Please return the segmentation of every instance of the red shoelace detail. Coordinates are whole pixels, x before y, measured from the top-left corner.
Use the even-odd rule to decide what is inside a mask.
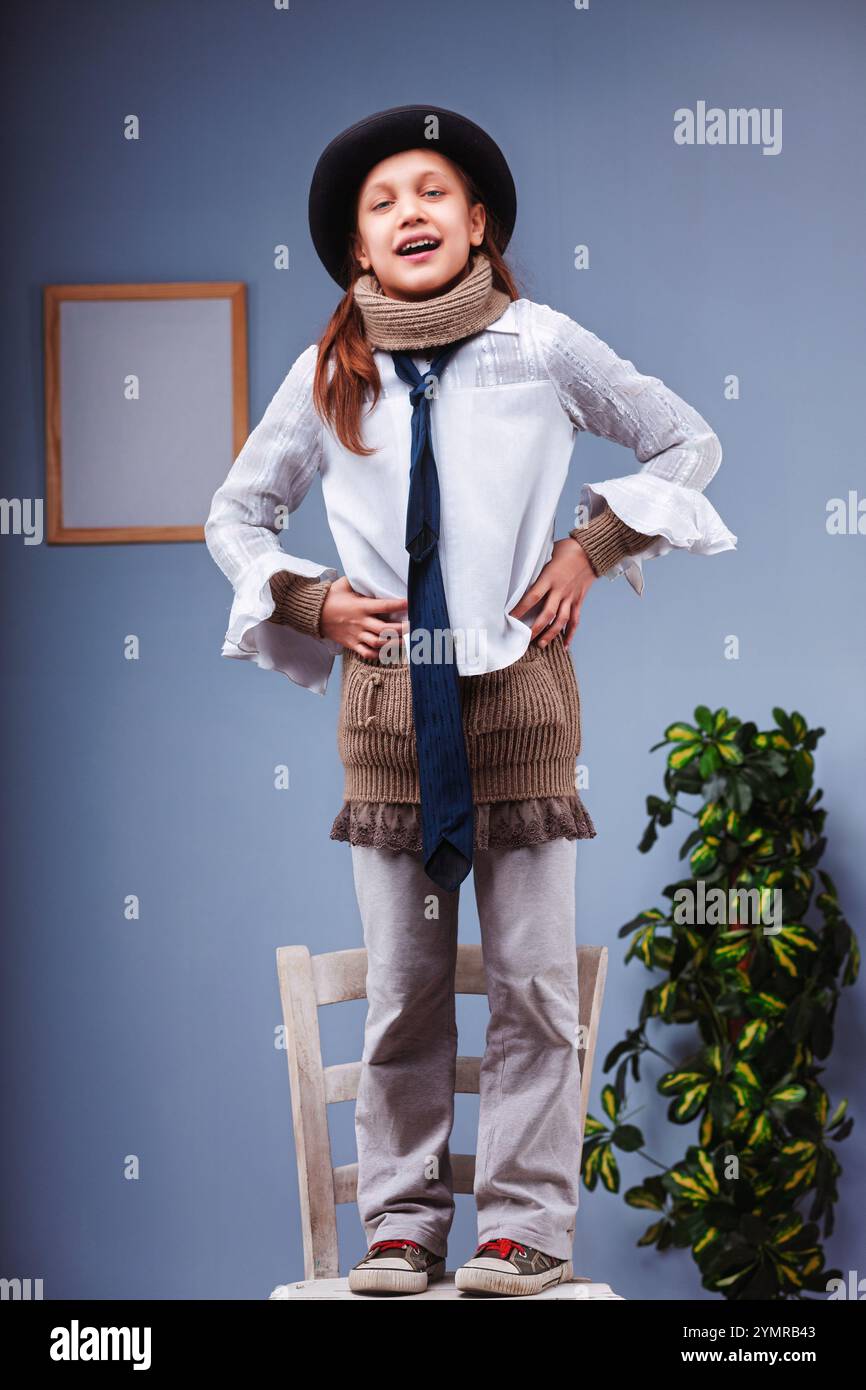
[[[421,1249],[419,1244],[411,1240],[402,1241],[400,1240],[383,1240],[374,1242],[369,1249],[374,1249],[397,1248],[401,1249],[406,1246],[410,1246],[417,1251]]]
[[[479,1246],[476,1252],[476,1257],[490,1249],[494,1249],[502,1259],[508,1259],[512,1249],[517,1249],[525,1258],[526,1252],[524,1247],[518,1243],[508,1238],[500,1238],[484,1242]]]

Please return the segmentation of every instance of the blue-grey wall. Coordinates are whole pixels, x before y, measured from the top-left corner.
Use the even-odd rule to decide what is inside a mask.
[[[520,204],[510,259],[525,295],[569,313],[697,406],[721,436],[725,458],[707,494],[740,541],[738,550],[710,558],[674,554],[648,562],[643,600],[621,578],[593,586],[572,649],[582,689],[589,804],[600,834],[578,848],[578,939],[610,946],[611,963],[591,1109],[597,1112],[603,1056],[636,1018],[648,975],[624,956],[615,932],[679,872],[680,824],[647,857],[637,853],[647,793],[660,790],[664,753],[647,751],[668,723],[704,701],[767,725],[777,703],[828,729],[816,756],[828,814],[826,867],[835,875],[851,922],[863,917],[864,536],[827,534],[826,502],[862,488],[864,8],[854,0],[647,4],[439,0],[429,15],[392,0],[365,6],[322,0],[190,0],[132,5],[45,2],[16,8],[5,87],[6,207],[3,497],[44,497],[41,294],[46,282],[245,280],[249,290],[250,423],[254,425],[295,356],[318,336],[339,296],[309,242],[305,200],[316,156],[337,131],[374,109],[421,100],[461,110],[492,130],[513,166]],[[3,1066],[5,1235],[1,1275],[44,1279],[45,1297],[264,1298],[273,1286],[303,1274],[286,1057],[273,1043],[280,1020],[274,949],[286,942],[326,951],[361,944],[348,847],[327,838],[343,785],[335,738],[340,665],[324,698],[219,653],[232,592],[202,544],[32,545],[1,536],[4,605]],[[582,1190],[575,1263],[630,1298],[702,1297],[690,1254],[635,1250],[647,1218],[606,1193]],[[783,109],[783,149],[675,144],[673,112],[697,104]],[[825,1084],[864,1115],[862,990],[844,994]],[[845,1270],[862,1266],[862,1156],[856,1135],[842,1147],[841,1213],[828,1255]],[[558,521],[564,535],[581,482],[636,470],[633,455],[582,435]],[[292,550],[338,565],[317,486],[294,519]],[[362,1003],[321,1011],[327,1063],[360,1056]],[[649,1152],[663,1160],[681,1154],[684,1143],[649,1084],[636,1095]],[[479,1052],[486,1020],[483,1000],[460,1000],[461,1052]],[[449,1264],[465,1259],[475,1236],[470,1199],[459,1197]],[[478,1098],[458,1097],[454,1149],[473,1150]],[[354,1157],[351,1105],[332,1111],[335,1163]],[[341,1210],[343,1270],[364,1251],[355,1208]],[[471,882],[463,888],[461,939],[478,940]],[[621,1162],[626,1186],[653,1170],[637,1157]],[[140,141],[122,138],[127,114],[141,117]],[[275,765],[290,766],[290,790],[274,790]],[[140,637],[141,659],[124,660],[126,634]],[[286,243],[291,269],[273,269],[274,246]],[[573,247],[586,243],[591,268],[574,269]],[[128,894],[140,895],[141,920],[125,920]],[[727,635],[740,639],[739,660],[724,658]],[[138,1181],[124,1177],[129,1154],[141,1163]],[[724,398],[729,375],[739,378],[739,400]]]

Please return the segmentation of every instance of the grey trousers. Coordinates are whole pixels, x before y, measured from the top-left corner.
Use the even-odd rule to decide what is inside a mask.
[[[506,1236],[563,1259],[571,1257],[579,1190],[580,1077],[574,890],[577,841],[563,838],[532,846],[474,851],[473,872],[490,1013],[480,1074],[480,1106],[474,1191],[479,1241]],[[424,872],[421,853],[352,845],[353,872],[368,958],[368,1009],[355,1120],[358,1156],[358,1207],[367,1240],[411,1238],[444,1257],[454,1212],[449,1140],[453,1123],[457,1041],[454,989],[460,891],[440,891]]]

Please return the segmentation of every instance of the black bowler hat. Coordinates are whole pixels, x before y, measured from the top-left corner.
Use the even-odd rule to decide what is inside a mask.
[[[408,149],[430,147],[461,165],[480,190],[485,205],[504,230],[503,251],[511,236],[516,218],[516,191],[511,173],[501,149],[483,129],[461,114],[436,106],[411,105],[394,107],[368,116],[340,133],[328,144],[317,162],[309,193],[309,226],[315,249],[332,278],[344,289],[348,289],[349,238],[355,227],[355,203],[360,186],[370,169],[381,160]],[[438,138],[428,138],[429,117],[438,118]]]

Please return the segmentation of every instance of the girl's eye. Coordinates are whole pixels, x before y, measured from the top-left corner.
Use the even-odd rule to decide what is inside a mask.
[[[388,200],[381,200],[372,206],[372,211],[375,212],[387,204]],[[444,190],[434,188],[425,191],[425,197],[427,193],[432,193],[440,196],[444,196]]]

